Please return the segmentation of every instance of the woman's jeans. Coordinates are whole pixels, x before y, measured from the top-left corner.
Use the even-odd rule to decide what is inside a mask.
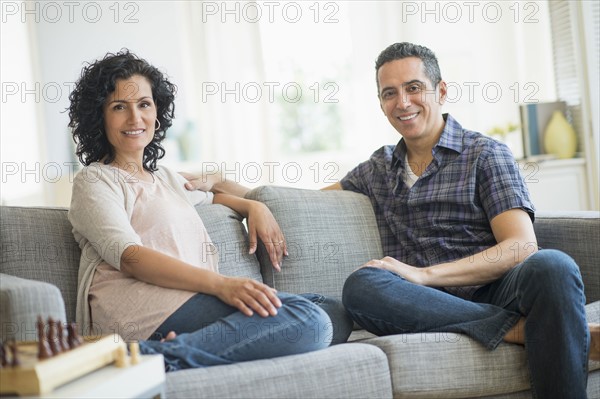
[[[154,334],[154,339],[166,336],[169,331],[174,331],[178,334],[175,339],[163,342],[152,340],[140,341],[140,352],[144,354],[163,354],[167,371],[210,366],[303,353],[325,348],[330,345],[333,334],[332,323],[326,312],[309,300],[297,295],[277,293],[282,303],[276,316],[262,317],[255,312],[253,316],[247,316],[212,295],[197,294],[189,300],[165,321]]]
[[[396,274],[386,270],[370,267],[361,268],[348,277],[343,290],[343,303],[355,321],[367,330],[377,335],[428,332],[446,332],[463,333],[481,343],[490,350],[495,349],[505,335],[521,317],[525,317],[525,346],[530,372],[532,392],[536,398],[586,398],[588,356],[590,337],[584,309],[585,301],[582,281],[578,266],[568,255],[556,250],[541,250],[494,282],[479,289],[470,302],[449,294],[442,290],[410,283]]]

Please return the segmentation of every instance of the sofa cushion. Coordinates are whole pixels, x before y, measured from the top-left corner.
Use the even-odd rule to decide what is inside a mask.
[[[229,208],[218,204],[212,204],[208,205],[200,205],[195,208],[202,219],[212,241],[218,251],[219,255],[219,270],[221,274],[235,276],[242,276],[262,281],[258,259],[255,255],[248,255],[249,248],[247,231],[242,221],[243,219],[241,215]]]
[[[77,278],[80,256],[79,247],[73,236],[71,225],[67,219],[67,208],[42,208],[1,206],[0,211],[1,222],[0,227],[1,240],[0,249],[0,272],[22,278],[46,282],[59,288],[65,303],[67,322],[75,322],[75,312],[77,285]]]
[[[595,211],[579,212],[541,212],[537,214],[534,226],[539,246],[543,248],[559,249],[571,256],[579,266],[585,285],[586,299],[588,303],[600,300],[600,267],[598,267],[598,243],[600,243],[600,212]]]
[[[167,396],[179,398],[342,398],[392,398],[392,392],[388,362],[383,352],[374,346],[361,344],[341,344],[322,350],[304,354],[197,369],[183,370],[167,374]]]
[[[392,378],[392,382],[395,398],[466,398],[508,394],[529,390],[529,374],[524,346],[502,343],[493,351],[487,350],[480,344],[465,335],[450,333],[423,333],[396,335],[367,339],[360,342],[374,345],[382,349],[388,357]],[[587,319],[591,322],[600,322],[600,302],[586,305]],[[600,362],[589,362],[589,371],[600,370]]]
[[[491,352],[465,335],[446,333],[423,333],[386,336],[362,341],[380,347],[387,354],[392,375],[392,381],[395,398],[411,397],[418,398],[462,398],[473,397],[524,390],[528,388],[529,383],[525,352],[521,346],[502,344],[495,350]]]
[[[263,186],[248,192],[246,198],[263,202],[268,206],[281,227],[286,238],[289,256],[284,259],[280,274],[274,271],[264,246],[259,246],[258,254],[265,283],[269,284],[278,290],[295,293],[316,292],[340,299],[344,282],[350,273],[369,260],[383,257],[380,238],[371,204],[365,195],[344,191],[318,191],[270,186]]]

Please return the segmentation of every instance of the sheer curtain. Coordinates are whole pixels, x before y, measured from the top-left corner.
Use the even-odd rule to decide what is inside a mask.
[[[198,170],[201,166],[210,171],[216,166],[227,172],[227,176],[248,185],[269,184],[293,185],[298,187],[319,188],[339,180],[348,170],[376,149],[372,146],[396,142],[398,138],[381,113],[377,99],[373,65],[376,55],[388,42],[393,24],[391,15],[397,7],[387,2],[318,2],[277,2],[271,11],[265,2],[185,2],[185,44],[190,50],[186,78],[187,85],[195,88],[187,101],[190,116],[195,114],[200,157],[182,163],[181,168]],[[369,27],[364,24],[382,20],[381,26]]]
[[[187,104],[196,120],[198,143],[197,152],[200,156],[188,165],[194,168],[204,166],[211,170],[216,163],[221,168],[232,171],[228,177],[232,178],[238,170],[240,175],[244,165],[251,162],[263,162],[269,151],[268,112],[264,99],[266,92],[263,59],[259,28],[257,24],[236,21],[235,15],[225,13],[225,22],[221,18],[224,11],[221,7],[240,8],[240,3],[223,3],[194,1],[184,3],[184,21],[188,34],[185,39],[189,49],[186,78],[187,85],[192,88]],[[216,6],[218,13],[213,15]]]
[[[458,3],[449,8],[445,3],[428,3],[373,1],[329,2],[249,2],[189,2],[185,4],[186,39],[190,54],[189,81],[195,89],[191,105],[195,111],[202,163],[216,163],[243,183],[293,185],[297,187],[316,188],[333,183],[380,146],[397,142],[400,136],[388,123],[379,106],[376,89],[374,63],[380,51],[393,42],[408,41],[425,45],[436,51],[444,78],[452,87],[444,110],[453,114],[465,127],[485,133],[495,127],[519,123],[518,103],[529,100],[544,101],[555,98],[551,62],[551,51],[546,2],[531,2],[530,7],[511,3],[485,2],[473,11]],[[518,158],[522,153],[520,136],[517,131],[509,143]],[[302,98],[294,97],[300,89]]]
[[[35,25],[9,19],[1,25],[2,116],[0,120],[2,179],[1,200],[2,204],[19,205],[36,205],[49,197],[49,182],[57,182],[56,167],[46,164],[42,148],[44,144],[43,116],[42,107],[39,103],[41,95],[35,89],[39,81],[39,72],[36,68],[35,55],[35,44],[33,40]]]

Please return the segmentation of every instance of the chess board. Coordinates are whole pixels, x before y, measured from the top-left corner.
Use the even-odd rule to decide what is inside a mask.
[[[75,348],[63,352],[46,359],[38,359],[38,343],[34,341],[17,342],[17,355],[20,363],[17,367],[8,365],[0,368],[0,394],[35,395],[42,395],[50,392],[57,387],[100,368],[123,359],[127,352],[125,344],[119,336],[115,335],[100,337],[84,337],[83,344]]]

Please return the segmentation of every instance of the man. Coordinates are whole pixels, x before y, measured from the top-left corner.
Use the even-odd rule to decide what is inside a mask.
[[[478,133],[463,129],[457,121],[440,110],[446,99],[446,83],[442,80],[436,57],[428,48],[408,43],[396,43],[385,49],[376,60],[376,72],[379,101],[384,114],[402,137],[396,146],[384,146],[346,175],[340,182],[326,188],[351,190],[367,195],[373,204],[386,257],[368,262],[348,277],[343,290],[344,305],[358,324],[377,335],[442,331],[464,333],[492,350],[502,341],[526,345],[533,392],[538,397],[586,397],[588,356],[600,360],[600,326],[586,324],[583,287],[577,264],[568,256],[556,250],[539,250],[533,228],[534,208],[510,150],[504,145]]]
[[[554,250],[539,250],[533,228],[534,208],[510,150],[504,145],[480,134],[463,129],[455,119],[441,112],[446,96],[446,83],[442,80],[437,60],[431,49],[410,43],[396,43],[385,49],[376,60],[377,87],[381,108],[389,121],[402,137],[397,145],[383,147],[328,189],[343,189],[363,193],[371,198],[380,230],[385,258],[369,262],[349,276],[343,290],[343,303],[357,323],[376,335],[441,331],[464,333],[492,350],[502,341],[525,344],[535,397],[586,397],[588,355],[590,351],[590,329],[593,358],[599,358],[600,325],[587,325],[584,309],[585,300],[579,268],[567,254]]]

